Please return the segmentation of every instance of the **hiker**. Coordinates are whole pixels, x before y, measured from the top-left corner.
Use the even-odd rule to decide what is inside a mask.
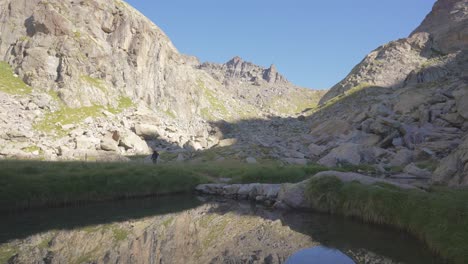
[[[158,156],[159,158],[159,154],[155,149],[151,157],[153,164],[157,164]]]

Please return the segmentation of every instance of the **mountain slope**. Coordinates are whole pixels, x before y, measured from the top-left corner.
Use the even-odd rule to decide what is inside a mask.
[[[2,97],[9,102],[20,102],[19,109],[5,108],[2,113],[25,111],[23,125],[16,127],[15,118],[5,115],[2,132],[13,130],[23,135],[27,132],[21,145],[12,137],[6,134],[0,137],[6,140],[1,151],[5,156],[25,155],[23,148],[38,149],[48,153],[45,158],[49,159],[65,153],[70,156],[75,149],[82,154],[82,147],[87,151],[100,150],[99,141],[112,132],[118,131],[131,137],[139,143],[126,144],[119,141],[103,148],[119,153],[125,153],[135,144],[144,145],[134,137],[133,131],[146,139],[153,148],[159,144],[200,149],[208,148],[216,144],[221,137],[209,137],[214,128],[206,121],[230,121],[249,118],[260,118],[272,114],[290,115],[317,104],[322,93],[296,87],[283,79],[279,82],[263,81],[276,79],[276,73],[265,74],[268,70],[252,64],[252,70],[266,72],[255,85],[241,84],[242,76],[230,76],[233,85],[224,85],[212,74],[228,75],[229,67],[212,64],[213,69],[201,65],[196,58],[180,54],[165,34],[153,23],[123,1],[92,0],[80,1],[50,0],[0,0],[0,59],[5,61],[4,73],[13,79],[17,77],[32,88],[31,93],[19,94],[17,89],[6,83],[1,91],[10,93]],[[242,94],[237,87],[248,85],[243,91],[250,94]],[[148,153],[148,148],[140,147],[138,153]],[[84,147],[78,143],[83,136],[86,143]],[[61,145],[68,151],[58,150]],[[36,98],[42,98],[39,106]]]
[[[321,100],[321,107],[312,117],[314,123],[321,124],[313,127],[312,134],[317,136],[316,143],[325,144],[328,151],[324,153],[319,162],[328,165],[336,165],[340,163],[365,164],[377,165],[376,168],[396,179],[417,179],[432,178],[432,182],[447,183],[454,185],[468,185],[468,155],[466,146],[468,127],[468,119],[466,106],[468,101],[468,0],[438,0],[431,12],[417,29],[407,38],[398,40],[382,46],[371,53],[342,81],[333,87]],[[326,138],[320,137],[320,133],[329,130],[332,125],[341,127],[341,132]]]

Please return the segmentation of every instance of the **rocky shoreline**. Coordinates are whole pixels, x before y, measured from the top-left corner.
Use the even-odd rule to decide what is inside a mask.
[[[347,172],[325,171],[316,174],[307,180],[294,184],[289,183],[277,184],[263,184],[259,183],[243,184],[216,183],[210,184],[202,184],[197,186],[196,190],[199,194],[208,195],[220,196],[233,199],[254,201],[278,209],[312,209],[311,205],[307,202],[306,189],[311,180],[327,177],[335,177],[344,183],[349,182],[358,182],[364,185],[372,185],[378,183],[388,184],[403,189],[417,189],[417,187],[410,185],[372,177],[357,173]]]

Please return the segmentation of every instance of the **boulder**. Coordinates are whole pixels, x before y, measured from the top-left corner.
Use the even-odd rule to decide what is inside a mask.
[[[235,138],[231,138],[227,139],[223,139],[218,142],[218,146],[221,147],[226,147],[234,145],[237,143],[237,139]]]
[[[310,209],[310,206],[306,199],[305,192],[308,182],[309,181],[305,181],[295,184],[283,184],[278,194],[277,202],[274,206],[280,208],[286,206],[291,208],[298,209]]]
[[[96,150],[100,143],[100,140],[96,138],[92,137],[84,136],[79,136],[74,139],[75,141],[75,149],[78,150]]]
[[[434,183],[443,184],[448,184],[454,186],[468,186],[468,137],[465,137],[463,143],[459,145],[459,147],[449,155],[442,160],[437,168],[434,173],[433,179],[432,179]]]
[[[414,163],[411,163],[404,168],[404,172],[410,175],[412,175],[421,178],[431,178],[432,174],[430,171],[417,167]]]
[[[322,155],[325,150],[328,149],[324,146],[322,146],[312,143],[308,146],[309,153],[311,156],[318,157]]]
[[[375,163],[379,157],[386,155],[388,152],[382,149],[375,147],[366,146],[358,144],[350,143],[345,143],[331,150],[328,154],[318,161],[319,164],[330,167],[335,167],[344,164],[350,164],[354,165]]]
[[[463,89],[454,93],[454,94],[456,101],[456,107],[459,115],[461,115],[464,119],[468,120],[468,89]]]
[[[257,160],[253,157],[247,157],[246,160],[247,163],[250,164],[257,164]]]
[[[283,158],[284,161],[289,164],[294,165],[306,165],[308,164],[308,160],[303,158]]]
[[[123,146],[126,150],[130,150],[134,153],[138,155],[146,155],[151,153],[151,149],[149,148],[147,143],[134,133],[130,131],[129,131],[121,135],[120,144],[120,146]]]
[[[136,134],[146,139],[155,139],[159,137],[159,130],[157,126],[149,124],[137,124],[134,129]]]
[[[223,193],[224,189],[223,188],[228,184],[203,184],[199,185],[195,188],[196,190],[197,191],[204,194],[216,195],[220,195]]]
[[[120,150],[118,144],[113,138],[109,137],[104,137],[106,138],[101,139],[100,145],[101,143],[101,149],[105,151],[109,151],[118,152],[119,154]]]

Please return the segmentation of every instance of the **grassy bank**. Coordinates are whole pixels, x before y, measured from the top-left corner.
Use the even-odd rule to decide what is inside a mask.
[[[381,224],[399,228],[413,234],[422,240],[434,251],[444,257],[456,263],[468,263],[468,190],[452,190],[441,188],[433,188],[427,192],[417,191],[407,191],[388,185],[381,185],[365,186],[358,183],[343,183],[336,178],[323,178],[316,180],[311,180],[307,190],[307,198],[314,208],[321,211],[359,218],[367,222]]]
[[[216,181],[216,178],[231,178],[233,182],[241,183],[256,182],[270,183],[291,182],[298,182],[304,180],[307,176],[327,168],[313,165],[303,167],[295,166],[287,166],[283,167],[275,164],[263,165],[249,165],[234,162],[189,164],[171,164],[157,165],[132,162],[128,163],[100,163],[66,162],[14,161],[0,161],[0,211],[45,206],[57,206],[84,202],[176,193],[191,192],[197,184]]]
[[[193,173],[187,167],[163,166],[157,166],[133,163],[93,163],[71,162],[44,162],[22,161],[1,161],[0,166],[0,210],[6,210],[45,206],[55,206],[67,204],[73,204],[88,201],[95,201],[154,195],[160,195],[192,191],[197,184],[208,182],[207,178]]]

